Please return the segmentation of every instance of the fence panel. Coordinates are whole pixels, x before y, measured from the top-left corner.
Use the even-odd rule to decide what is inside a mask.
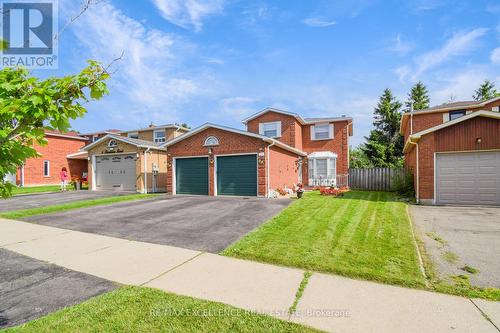
[[[351,189],[378,191],[391,191],[393,187],[395,177],[403,177],[406,171],[402,168],[368,168],[366,169],[349,169],[349,185]]]

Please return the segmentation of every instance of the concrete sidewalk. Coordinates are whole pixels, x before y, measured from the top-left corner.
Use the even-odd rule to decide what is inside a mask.
[[[500,328],[500,303],[477,300],[350,279],[337,276],[315,273],[310,279],[294,315],[290,317],[287,311],[293,303],[304,272],[300,270],[236,259],[190,250],[173,247],[126,240],[21,222],[0,219],[0,247],[41,260],[47,261],[67,268],[121,283],[148,286],[179,294],[226,303],[245,309],[265,313],[328,331],[343,332],[498,332],[497,328],[480,312],[486,315]]]

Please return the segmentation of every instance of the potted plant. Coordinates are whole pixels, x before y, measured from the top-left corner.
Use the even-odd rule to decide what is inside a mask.
[[[302,185],[301,183],[297,185],[297,191],[296,189],[297,197],[298,198],[300,199],[303,195],[304,191],[303,187],[303,183]]]
[[[81,186],[80,179],[76,177],[72,179],[72,182],[75,190],[80,190]]]

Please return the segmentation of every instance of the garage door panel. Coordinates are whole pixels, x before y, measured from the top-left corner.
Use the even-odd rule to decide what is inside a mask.
[[[237,156],[221,156],[217,157],[217,195],[223,195],[257,196],[257,160],[256,155],[239,155]]]
[[[476,153],[473,152],[469,153],[457,153],[437,154],[436,159],[436,199],[437,203],[446,204],[471,204],[500,205],[500,152],[482,152]]]
[[[184,158],[176,159],[175,169],[176,185],[176,193],[179,194],[202,195],[208,195],[209,190],[208,185],[208,157],[200,157],[198,158]]]
[[[110,156],[96,156],[96,189],[109,189],[132,190],[136,190],[136,159],[134,154],[126,154],[128,155]]]

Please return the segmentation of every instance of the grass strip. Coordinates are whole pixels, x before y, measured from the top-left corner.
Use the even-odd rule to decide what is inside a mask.
[[[60,191],[60,186],[58,185],[45,185],[43,186],[39,186],[19,187],[13,187],[12,190],[12,195],[27,194],[37,193],[52,192],[56,192]],[[73,189],[68,187],[69,191]]]
[[[303,278],[296,293],[294,301],[292,305],[289,309],[289,314],[291,314],[295,313],[299,300],[300,300],[307,285],[310,277],[311,277],[313,273],[309,271],[305,271],[304,274]]]
[[[158,194],[132,194],[128,195],[109,197],[78,201],[55,205],[11,211],[0,214],[0,217],[10,219],[19,219],[35,215],[55,213],[65,211],[94,206],[104,205],[128,201],[153,198],[159,196]]]
[[[22,325],[6,330],[6,332],[143,332],[247,332],[321,332],[314,329],[261,314],[254,313],[217,302],[206,301],[184,296],[177,295],[150,288],[127,286],[96,297],[74,306],[66,308]]]

